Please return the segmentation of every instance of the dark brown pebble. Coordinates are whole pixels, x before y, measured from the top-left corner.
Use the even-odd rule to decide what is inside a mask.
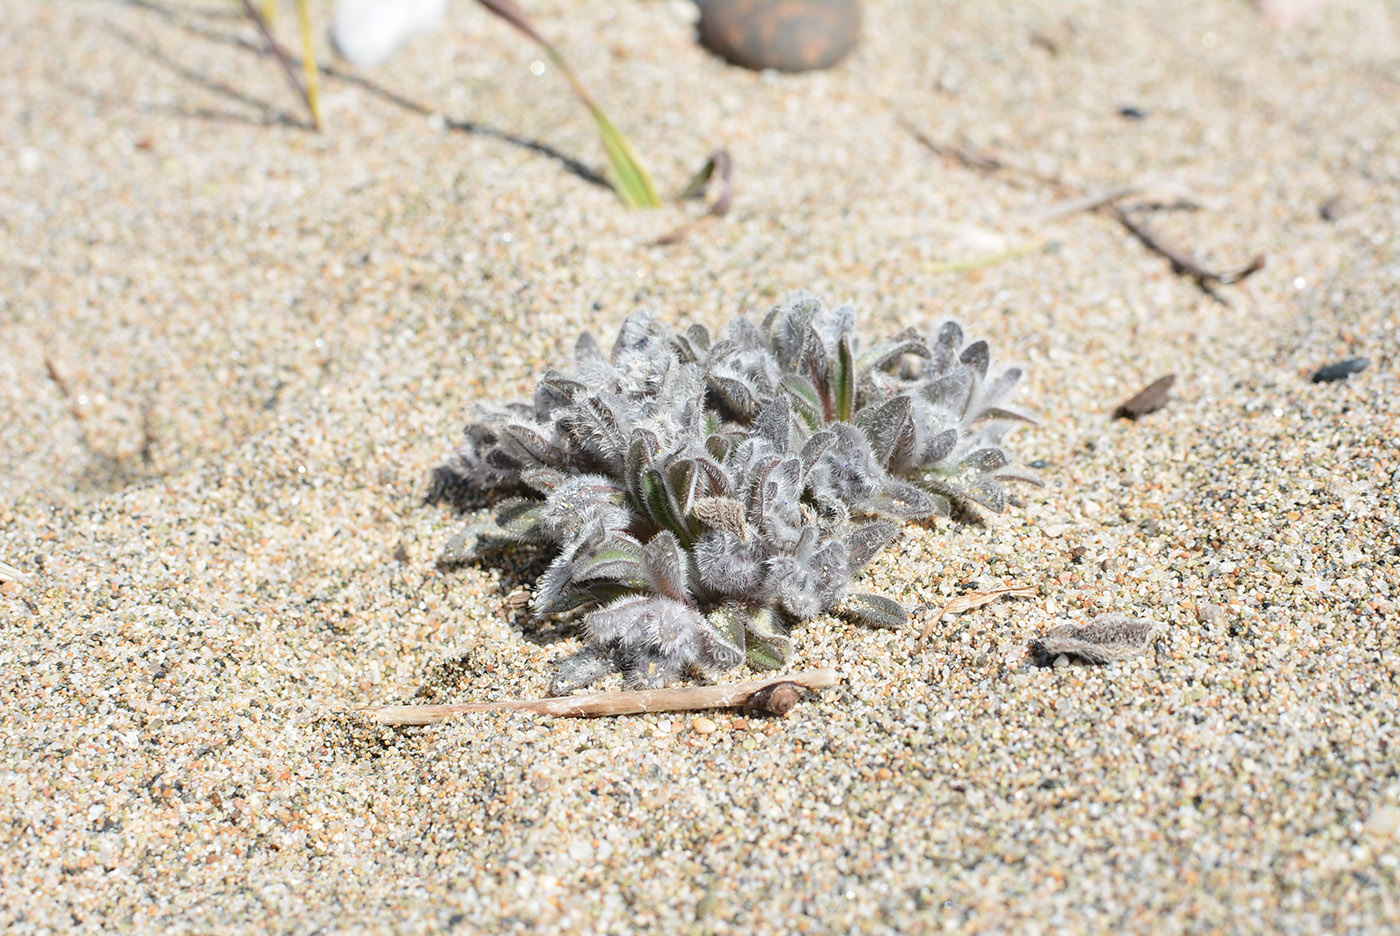
[[[703,0],[699,25],[699,40],[703,46],[731,63],[755,70],[771,68],[791,72],[828,68],[847,54],[855,43],[859,29],[859,3],[855,0]]]
[[[1319,209],[1319,215],[1323,220],[1334,221],[1339,219],[1351,211],[1352,207],[1351,201],[1344,194],[1336,194],[1326,200]]]

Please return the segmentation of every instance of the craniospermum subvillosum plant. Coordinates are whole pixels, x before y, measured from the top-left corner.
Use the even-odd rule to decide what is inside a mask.
[[[476,558],[509,543],[539,544],[554,555],[533,593],[532,612],[539,617],[581,611],[585,646],[561,664],[550,692],[567,694],[619,669],[632,687],[659,687],[689,672],[720,672],[747,663],[757,669],[780,668],[792,655],[792,625],[828,611],[877,626],[897,627],[908,621],[904,607],[886,596],[852,590],[862,568],[900,533],[900,523],[948,514],[952,502],[972,502],[997,512],[1006,506],[1006,481],[1038,481],[1003,448],[1007,430],[1031,416],[1007,402],[1022,373],[1013,367],[994,372],[986,341],[966,341],[962,328],[949,321],[931,340],[911,329],[867,347],[860,341],[852,307],[828,307],[809,293],[793,293],[758,324],[739,315],[717,337],[698,324],[673,334],[647,312],[628,317],[607,354],[589,334],[579,338],[572,367],[543,374],[531,400],[481,407],[446,470],[460,482],[501,497],[490,520],[472,527],[457,558]]]

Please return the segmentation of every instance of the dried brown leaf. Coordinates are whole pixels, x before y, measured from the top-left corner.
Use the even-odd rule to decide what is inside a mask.
[[[1175,374],[1168,374],[1156,380],[1120,405],[1114,413],[1115,418],[1125,418],[1134,420],[1142,416],[1156,411],[1164,407],[1170,399],[1169,392],[1175,381]]]
[[[1034,586],[1014,586],[982,592],[971,592],[952,599],[927,621],[918,641],[918,649],[922,649],[927,638],[938,621],[948,614],[960,613],[977,608],[1009,595],[1032,597],[1038,595],[1038,588]]]

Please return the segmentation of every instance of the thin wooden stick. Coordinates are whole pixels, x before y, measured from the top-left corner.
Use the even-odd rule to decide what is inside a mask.
[[[1201,199],[1185,187],[1172,182],[1143,180],[1138,182],[1106,189],[1061,201],[1046,208],[1034,217],[1033,223],[1040,226],[1080,212],[1095,211],[1122,199],[1155,191],[1169,193],[1177,200],[1174,206],[1196,210],[1204,207]]]
[[[1200,265],[1194,258],[1164,242],[1142,222],[1135,219],[1125,210],[1114,206],[1110,208],[1114,217],[1146,247],[1169,261],[1174,272],[1194,279],[1200,289],[1219,301],[1225,301],[1213,289],[1213,285],[1231,285],[1242,281],[1265,266],[1266,262],[1264,255],[1257,255],[1245,266],[1237,270],[1220,272],[1208,270]]]
[[[804,690],[815,690],[836,685],[839,680],[834,669],[822,668],[765,679],[720,685],[603,693],[538,700],[514,700],[495,702],[434,705],[382,705],[354,706],[349,711],[368,716],[385,725],[408,726],[424,725],[442,721],[462,713],[516,711],[555,716],[589,717],[720,708],[754,707],[780,715],[786,714],[801,698]]]

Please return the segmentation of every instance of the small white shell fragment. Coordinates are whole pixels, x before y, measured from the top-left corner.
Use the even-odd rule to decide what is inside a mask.
[[[363,67],[372,67],[385,61],[408,39],[418,34],[432,31],[443,21],[447,0],[337,0],[331,31],[331,38],[338,53],[352,64]]]

